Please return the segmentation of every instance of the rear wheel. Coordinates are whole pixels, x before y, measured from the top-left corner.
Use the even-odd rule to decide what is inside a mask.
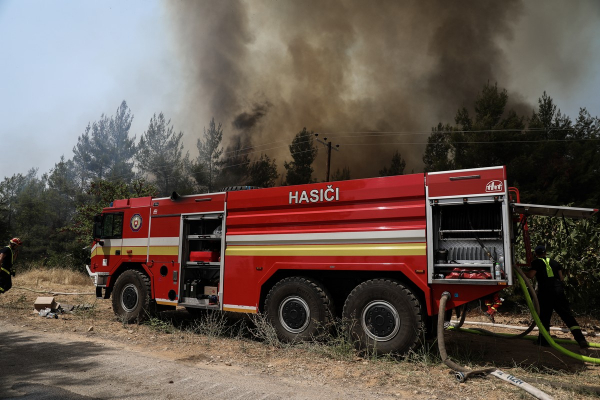
[[[112,295],[112,300],[113,310],[118,317],[127,323],[140,322],[148,318],[152,312],[151,301],[151,290],[149,277],[141,272],[136,270],[127,270],[120,275],[115,283]]]
[[[271,289],[265,301],[265,307],[268,319],[275,329],[280,340],[288,342],[310,339],[331,321],[333,314],[333,306],[327,292],[322,286],[312,279],[303,277],[290,277],[281,280]]]
[[[359,349],[365,349],[382,354],[387,353],[395,353],[404,354],[418,345],[423,328],[421,305],[412,291],[399,282],[391,280],[376,279],[364,282],[357,286],[350,294],[345,303],[343,313],[345,319],[351,321],[350,332]]]

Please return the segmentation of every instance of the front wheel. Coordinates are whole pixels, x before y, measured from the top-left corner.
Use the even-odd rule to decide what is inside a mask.
[[[136,270],[127,270],[119,276],[114,286],[112,297],[113,310],[118,317],[127,323],[140,322],[148,318],[151,312],[151,290],[149,277],[141,272]]]
[[[278,282],[269,292],[265,301],[265,308],[269,321],[275,329],[280,340],[287,342],[307,340],[313,337],[330,322],[333,315],[333,307],[328,293],[322,286],[312,279],[304,277],[288,277]]]
[[[423,320],[420,302],[409,288],[397,281],[384,279],[376,279],[364,282],[357,286],[350,294],[346,300],[343,312],[344,318],[351,321],[350,331],[352,338],[356,340],[356,344],[359,349],[366,349],[380,354],[393,353],[404,354],[417,346],[423,329]]]

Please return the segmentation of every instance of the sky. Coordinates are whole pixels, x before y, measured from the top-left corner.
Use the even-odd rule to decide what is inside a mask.
[[[253,146],[277,147],[270,156],[283,163],[287,146],[306,118],[314,130],[332,133],[358,130],[427,131],[438,122],[451,122],[460,101],[436,108],[430,97],[400,98],[400,93],[417,93],[422,85],[448,78],[443,74],[431,74],[417,84],[420,69],[433,70],[455,54],[465,51],[466,64],[484,51],[468,41],[444,54],[444,58],[432,57],[441,25],[467,12],[414,6],[406,20],[406,30],[391,31],[396,17],[378,26],[360,15],[371,15],[340,0],[328,2],[318,14],[311,13],[323,2],[228,1],[165,2],[156,0],[98,1],[0,0],[0,145],[4,150],[0,159],[0,179],[36,168],[39,174],[49,172],[61,158],[72,159],[72,149],[88,124],[100,119],[102,113],[111,117],[124,99],[135,117],[130,132],[139,140],[154,113],[163,112],[177,131],[183,130],[186,147],[193,159],[198,155],[194,144],[213,115],[223,121],[225,135],[251,134]],[[519,2],[515,0],[501,3],[502,7],[516,15],[504,15],[502,24],[484,20],[481,26],[493,25],[497,28],[481,46],[491,46],[489,66],[490,74],[472,77],[478,87],[489,79],[508,89],[510,95],[532,108],[545,90],[550,94],[563,112],[575,119],[580,107],[586,107],[593,116],[600,115],[600,5],[594,0],[569,3],[556,0]],[[385,110],[395,97],[419,117],[405,124],[406,114],[387,118]],[[233,122],[257,110],[268,110],[269,118],[246,130]],[[385,124],[346,122],[357,110],[375,114]],[[327,68],[331,52],[348,66],[340,76]],[[422,147],[407,157],[411,168],[418,173]],[[428,20],[439,12],[439,26],[423,27],[423,23],[410,23]],[[387,54],[392,33],[404,46]],[[319,45],[330,36],[342,44],[337,45]],[[326,60],[316,71],[307,72],[319,58]],[[328,118],[314,117],[315,110],[328,110]],[[316,96],[305,96],[314,91],[320,83],[324,90]],[[387,11],[402,13],[401,3],[397,3]],[[395,85],[394,76],[409,76]],[[240,90],[222,89],[235,83]],[[491,11],[488,19],[506,10]],[[380,73],[386,79],[374,86]],[[355,153],[347,152],[346,157],[357,159]],[[276,139],[285,145],[270,146]],[[402,61],[385,62],[395,56]],[[378,37],[386,47],[377,47]],[[338,79],[343,85],[330,85]],[[342,86],[345,93],[335,93]]]
[[[32,168],[37,168],[40,173],[49,172],[64,154],[66,159],[72,158],[72,150],[88,123],[99,120],[102,114],[113,116],[122,101],[126,100],[134,115],[131,131],[139,139],[154,113],[168,112],[178,88],[178,62],[169,42],[163,7],[158,1],[66,1],[0,0],[0,47],[2,51],[0,66],[0,137],[5,147],[4,155],[0,159],[0,176],[11,176],[15,173],[25,173]]]

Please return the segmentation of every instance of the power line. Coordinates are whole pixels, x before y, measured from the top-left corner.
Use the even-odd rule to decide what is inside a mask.
[[[455,132],[461,132],[465,133],[469,132],[473,133],[486,132],[526,132],[563,131],[567,130],[574,131],[579,129],[575,127],[562,127],[534,128],[528,127],[526,128],[512,128],[496,129],[492,128],[490,129],[468,130],[461,130],[453,128],[449,130],[441,130],[439,131],[435,128],[431,130],[422,130],[400,131],[380,131],[376,130],[360,131],[342,131],[320,132],[320,133],[329,135],[342,134],[429,134],[433,132],[446,132],[450,133]]]
[[[569,128],[531,128],[523,129],[479,130],[472,131],[460,130],[424,131],[344,131],[325,133],[319,133],[331,135],[336,139],[355,137],[369,139],[380,137],[418,135],[430,135],[434,133],[450,134],[455,133],[495,133],[518,132],[525,133],[529,132],[536,133],[550,133],[554,131],[578,131],[579,129],[571,127]],[[527,144],[549,142],[596,142],[600,140],[600,137],[592,138],[580,138],[570,137],[563,139],[553,139],[547,138],[534,140],[530,139],[473,141],[455,141],[447,144],[501,144],[520,143]],[[238,150],[232,150],[223,154],[239,153],[235,156],[243,155],[249,155],[289,147],[290,144],[271,146],[277,144],[285,142],[282,141],[275,141],[261,144],[254,146],[248,146]],[[402,142],[377,142],[361,143],[343,142],[342,146],[372,146],[395,145],[420,145],[436,144],[435,142],[415,141],[404,141]],[[173,167],[165,164],[164,168],[159,168],[154,171],[158,172],[167,171]],[[118,179],[126,177],[128,175],[114,175],[110,177]],[[308,143],[311,139],[299,140],[298,144]],[[242,163],[222,167],[227,168],[243,165],[246,163]],[[225,157],[224,161],[237,158],[234,156]],[[238,154],[243,150],[249,150],[242,154]]]

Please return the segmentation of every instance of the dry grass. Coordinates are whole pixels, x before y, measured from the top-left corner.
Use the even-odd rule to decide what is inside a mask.
[[[36,288],[51,285],[80,286],[86,286],[92,288],[93,286],[90,278],[86,272],[80,272],[67,269],[53,267],[55,268],[46,268],[32,269],[22,273],[18,274],[16,280],[19,284],[19,286],[32,286]]]
[[[185,310],[168,312],[141,325],[122,324],[113,314],[110,300],[95,300],[95,296],[75,295],[54,296],[58,302],[76,305],[90,305],[74,314],[65,314],[56,319],[43,318],[32,312],[33,303],[38,294],[15,287],[25,287],[30,289],[80,293],[93,292],[93,285],[85,273],[51,268],[18,273],[14,281],[15,288],[0,297],[0,324],[5,321],[39,331],[57,332],[68,340],[69,335],[83,335],[88,340],[117,342],[140,351],[183,362],[208,364],[217,367],[225,363],[256,373],[272,375],[287,379],[302,379],[326,384],[334,388],[338,386],[355,386],[402,398],[429,399],[457,398],[484,399],[526,399],[530,397],[518,389],[492,377],[474,379],[462,384],[458,383],[445,365],[441,364],[435,342],[429,342],[402,360],[357,354],[352,345],[340,332],[344,324],[335,325],[331,331],[338,333],[309,343],[281,345],[273,334],[272,328],[259,316],[225,324],[221,314],[205,315],[193,321]],[[446,336],[448,352],[453,359],[474,368],[490,365],[494,365],[542,389],[557,399],[584,399],[590,397],[569,390],[552,388],[542,383],[539,379],[596,387],[600,372],[600,367],[571,362],[563,357],[537,348],[526,341],[509,342],[460,332],[448,332]],[[523,316],[513,316],[513,324]],[[511,322],[508,315],[501,322]],[[561,367],[569,362],[569,368]]]

